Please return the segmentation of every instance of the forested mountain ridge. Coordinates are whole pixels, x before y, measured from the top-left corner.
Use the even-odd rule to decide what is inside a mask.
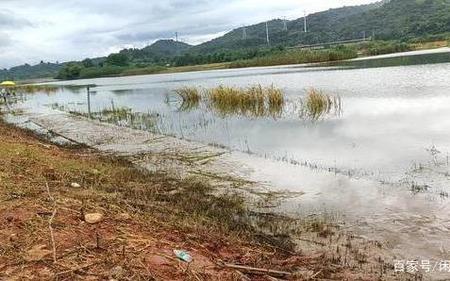
[[[44,62],[40,63],[32,66],[33,65],[26,64],[10,68],[11,69],[0,69],[0,80],[18,80],[31,79],[42,78],[55,77],[58,72],[63,68],[64,64],[56,63]]]

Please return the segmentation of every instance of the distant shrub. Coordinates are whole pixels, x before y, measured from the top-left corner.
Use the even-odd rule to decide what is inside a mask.
[[[113,66],[127,66],[129,63],[129,59],[127,55],[120,53],[115,53],[109,55],[106,60],[106,64]]]
[[[58,79],[62,79],[69,80],[76,79],[80,78],[80,74],[83,69],[83,67],[81,64],[77,63],[68,63],[60,70],[56,78]]]
[[[102,77],[113,76],[121,74],[125,69],[124,67],[114,66],[106,66],[102,67],[97,67],[83,68],[80,73],[79,78],[91,78]]]

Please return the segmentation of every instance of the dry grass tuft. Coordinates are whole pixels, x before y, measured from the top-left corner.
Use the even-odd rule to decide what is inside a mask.
[[[281,112],[285,103],[285,100],[283,92],[280,89],[276,88],[272,85],[272,86],[267,88],[267,92],[268,104],[269,110],[273,111],[274,112]]]
[[[199,90],[195,87],[181,87],[183,88],[176,89],[175,92],[182,98],[183,102],[196,103],[198,103],[201,99],[201,95]]]
[[[340,97],[332,96],[325,94],[321,91],[314,88],[308,90],[304,103],[303,101],[303,106],[302,115],[310,118],[316,120],[333,111],[334,113],[339,114],[342,106]]]
[[[175,90],[175,93],[179,95],[181,97],[182,101],[180,108],[181,111],[188,111],[199,106],[199,104],[202,98],[201,93],[199,89],[195,87],[187,87],[187,86]]]

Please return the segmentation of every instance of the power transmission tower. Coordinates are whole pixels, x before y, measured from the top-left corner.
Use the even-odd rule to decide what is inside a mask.
[[[307,33],[307,15],[305,10],[304,13],[304,32]]]
[[[242,39],[245,40],[247,39],[247,35],[246,26],[243,26],[242,28],[243,34],[242,35]]]
[[[269,33],[268,22],[266,22],[266,38],[268,46],[270,47],[270,42]]]
[[[175,49],[176,49],[175,51],[176,55],[179,55],[180,51],[179,50],[178,44],[175,44]],[[175,32],[175,42],[178,43],[178,32]]]
[[[287,31],[288,30],[287,26],[287,22],[286,17],[284,17],[283,22],[283,31]]]

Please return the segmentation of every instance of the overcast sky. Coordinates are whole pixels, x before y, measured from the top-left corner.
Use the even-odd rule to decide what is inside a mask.
[[[304,9],[310,13],[337,7],[370,3],[375,0],[222,0],[57,0],[0,0],[0,68],[5,68],[24,63],[36,64],[41,60],[54,62],[59,61],[78,60],[87,57],[103,56],[126,47],[142,47],[160,38],[172,38],[177,30],[180,35],[180,39],[188,43],[196,44],[209,40],[237,27],[256,23],[275,18],[295,19],[303,16]]]

